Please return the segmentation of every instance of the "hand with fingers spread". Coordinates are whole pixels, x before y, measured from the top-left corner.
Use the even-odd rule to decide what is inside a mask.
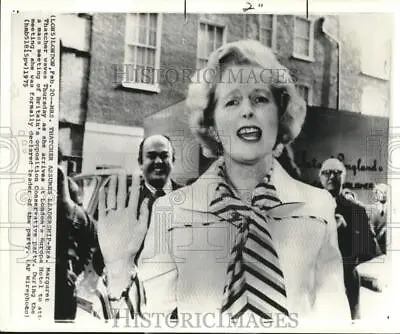
[[[147,230],[147,225],[149,217],[148,206],[148,200],[144,200],[141,206],[139,220],[136,219],[136,215],[140,188],[140,180],[139,176],[133,176],[130,196],[127,208],[126,206],[127,186],[127,176],[123,174],[116,176],[112,176],[109,181],[107,196],[105,186],[100,191],[99,196],[98,237],[99,243],[103,256],[109,283],[109,292],[114,296],[119,296],[123,289],[129,284],[134,266],[134,258],[142,244]]]

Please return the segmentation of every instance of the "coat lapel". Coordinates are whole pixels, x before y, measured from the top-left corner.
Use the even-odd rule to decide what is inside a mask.
[[[272,176],[272,183],[276,186],[278,196],[283,203],[292,202],[304,202],[304,194],[301,188],[301,183],[290,176],[279,163],[276,159],[274,162],[274,168]]]
[[[185,193],[186,200],[180,206],[181,209],[207,213],[209,209],[209,202],[211,201],[215,188],[218,183],[217,168],[219,162],[215,162],[211,166],[204,174],[199,177],[197,181],[190,186],[182,189]],[[301,189],[301,183],[292,178],[283,168],[276,159],[274,162],[274,167],[272,175],[272,181],[276,188],[279,197],[283,203],[294,202],[304,202],[304,193]]]

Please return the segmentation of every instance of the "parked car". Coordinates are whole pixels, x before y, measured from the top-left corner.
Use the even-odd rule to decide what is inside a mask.
[[[106,168],[102,169],[98,169],[90,173],[86,173],[78,174],[72,177],[72,178],[78,185],[80,189],[83,206],[88,214],[97,222],[97,212],[99,197],[99,192],[101,187],[104,186],[106,187],[106,195],[107,193],[107,182],[112,175],[117,175],[121,173],[122,169],[120,168]],[[128,175],[127,181],[128,191],[128,196],[127,201],[129,198],[130,188],[132,180],[132,176]]]

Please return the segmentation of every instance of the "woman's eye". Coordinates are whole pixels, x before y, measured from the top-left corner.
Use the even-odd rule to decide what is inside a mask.
[[[238,105],[240,103],[239,99],[235,98],[236,99],[232,99],[226,102],[225,106],[228,107]]]
[[[269,101],[269,99],[267,97],[263,96],[257,96],[253,98],[254,103],[268,103]]]

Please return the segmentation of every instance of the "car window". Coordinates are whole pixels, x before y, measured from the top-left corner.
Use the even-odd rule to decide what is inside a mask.
[[[75,179],[75,181],[78,185],[79,186],[82,198],[83,206],[86,210],[88,207],[96,189],[96,188],[98,181],[97,177],[93,176],[86,176],[84,177],[80,177]]]
[[[82,175],[74,178],[74,180],[78,185],[80,189],[81,195],[83,199],[83,206],[94,219],[96,222],[98,218],[98,196],[100,188],[104,187],[105,191],[106,199],[108,195],[108,190],[109,184],[108,182],[110,175]],[[128,174],[127,181],[127,191],[126,206],[128,203],[130,195],[130,191],[132,180],[132,176]],[[118,190],[118,184],[117,187]]]

